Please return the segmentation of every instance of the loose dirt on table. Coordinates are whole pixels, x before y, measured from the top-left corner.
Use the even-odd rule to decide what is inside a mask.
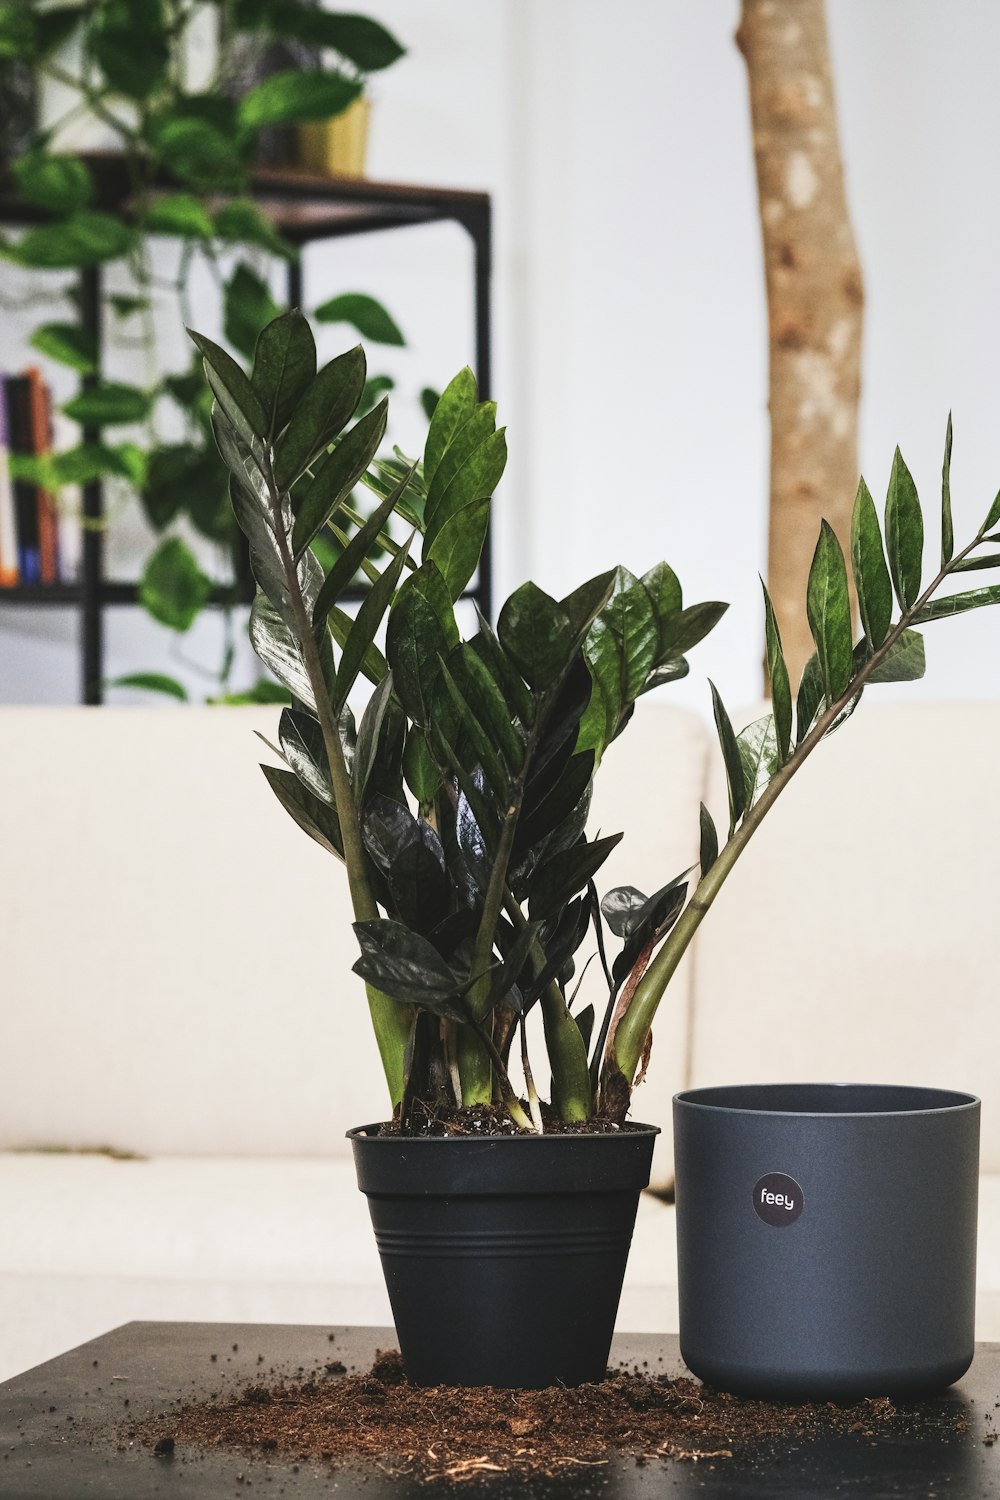
[[[383,1472],[423,1480],[465,1481],[497,1474],[550,1476],[579,1469],[581,1483],[587,1470],[605,1468],[614,1458],[629,1457],[640,1463],[672,1460],[717,1465],[768,1438],[784,1442],[850,1432],[871,1441],[906,1419],[886,1396],[847,1407],[824,1403],[792,1406],[744,1399],[709,1390],[691,1378],[673,1378],[642,1367],[612,1370],[602,1383],[537,1391],[448,1387],[415,1387],[406,1380],[397,1351],[379,1352],[365,1373],[347,1374],[336,1360],[321,1375],[245,1387],[239,1396],[184,1406],[164,1416],[129,1425],[129,1438],[137,1438],[160,1458],[189,1449],[234,1450],[273,1461],[377,1464]]]

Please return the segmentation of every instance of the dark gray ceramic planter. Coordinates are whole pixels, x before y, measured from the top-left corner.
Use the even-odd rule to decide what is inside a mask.
[[[690,1369],[710,1385],[745,1395],[825,1400],[947,1387],[967,1370],[973,1357],[980,1100],[971,1095],[935,1089],[872,1085],[780,1084],[697,1089],[675,1096],[674,1109],[681,1354]]]
[[[619,1133],[595,1135],[406,1138],[377,1136],[378,1125],[349,1131],[360,1188],[367,1196],[406,1373],[413,1383],[535,1388],[600,1380],[605,1372],[640,1192],[648,1183],[656,1127],[637,1125]]]

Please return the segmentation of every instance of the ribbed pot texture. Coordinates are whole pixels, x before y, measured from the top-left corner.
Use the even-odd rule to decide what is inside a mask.
[[[849,1084],[776,1084],[695,1089],[675,1096],[674,1117],[681,1353],[690,1370],[712,1386],[750,1396],[829,1399],[922,1392],[947,1386],[965,1374],[973,1358],[980,1101],[972,1095],[938,1089]]]
[[[359,1187],[367,1196],[407,1377],[414,1383],[534,1388],[599,1380],[605,1372],[640,1192],[648,1183],[656,1127],[638,1125],[608,1135],[407,1138],[377,1135],[377,1124],[350,1130]]]

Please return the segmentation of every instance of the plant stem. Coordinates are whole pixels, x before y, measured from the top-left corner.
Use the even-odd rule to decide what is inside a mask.
[[[553,1105],[565,1123],[586,1121],[590,1116],[593,1099],[586,1048],[578,1026],[570,1012],[557,982],[554,978],[548,984],[540,997],[547,1050],[552,1070]],[[522,932],[527,926],[527,920],[513,894],[507,891],[505,895],[505,909],[516,929]],[[532,943],[531,954],[537,976],[546,966],[546,955],[537,939]]]
[[[537,1091],[535,1085],[528,1050],[525,1018],[522,1013],[520,1021],[521,1059],[531,1118],[537,1134],[544,1134],[544,1129]]]
[[[265,450],[264,469],[270,497],[275,534],[293,608],[299,645],[314,697],[325,746],[355,916],[358,921],[376,920],[380,914],[366,872],[360,819],[338,725],[329,698],[319,650],[308,609],[303,598],[298,572],[290,549],[280,495],[274,479],[270,453]],[[405,1053],[412,1017],[408,1006],[367,985],[367,992],[374,1030],[394,1109],[399,1103],[403,1094]]]
[[[668,984],[716,895],[771,806],[843,711],[856,698],[873,671],[881,663],[943,581],[982,541],[982,529],[971,543],[946,564],[912,606],[901,614],[899,621],[853,677],[844,693],[826,709],[782,767],[776,772],[693,892],[691,900],[638,984],[630,1007],[619,1023],[614,1037],[613,1062],[630,1086],[634,1078],[655,1013]]]

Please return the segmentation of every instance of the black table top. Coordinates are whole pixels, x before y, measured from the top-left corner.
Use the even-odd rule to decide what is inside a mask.
[[[82,1500],[85,1496],[137,1500],[152,1496],[197,1500],[226,1496],[336,1497],[340,1500],[428,1500],[457,1493],[489,1500],[646,1500],[646,1496],[701,1497],[714,1500],[797,1500],[801,1497],[944,1500],[982,1500],[1000,1495],[1000,1442],[991,1442],[1000,1421],[1000,1345],[980,1345],[970,1374],[944,1395],[913,1404],[911,1420],[874,1438],[851,1432],[769,1445],[713,1466],[681,1461],[638,1465],[630,1458],[555,1478],[526,1480],[499,1476],[459,1485],[390,1478],[375,1466],[352,1469],[286,1461],[179,1449],[171,1459],[156,1458],[142,1445],[119,1447],[110,1434],[130,1418],[168,1412],[170,1404],[242,1387],[272,1373],[312,1373],[335,1359],[360,1369],[370,1364],[376,1349],[394,1346],[392,1330],[182,1323],[131,1323],[0,1385],[0,1498],[13,1500]],[[612,1361],[647,1360],[670,1373],[681,1373],[677,1339],[663,1334],[617,1337]]]

